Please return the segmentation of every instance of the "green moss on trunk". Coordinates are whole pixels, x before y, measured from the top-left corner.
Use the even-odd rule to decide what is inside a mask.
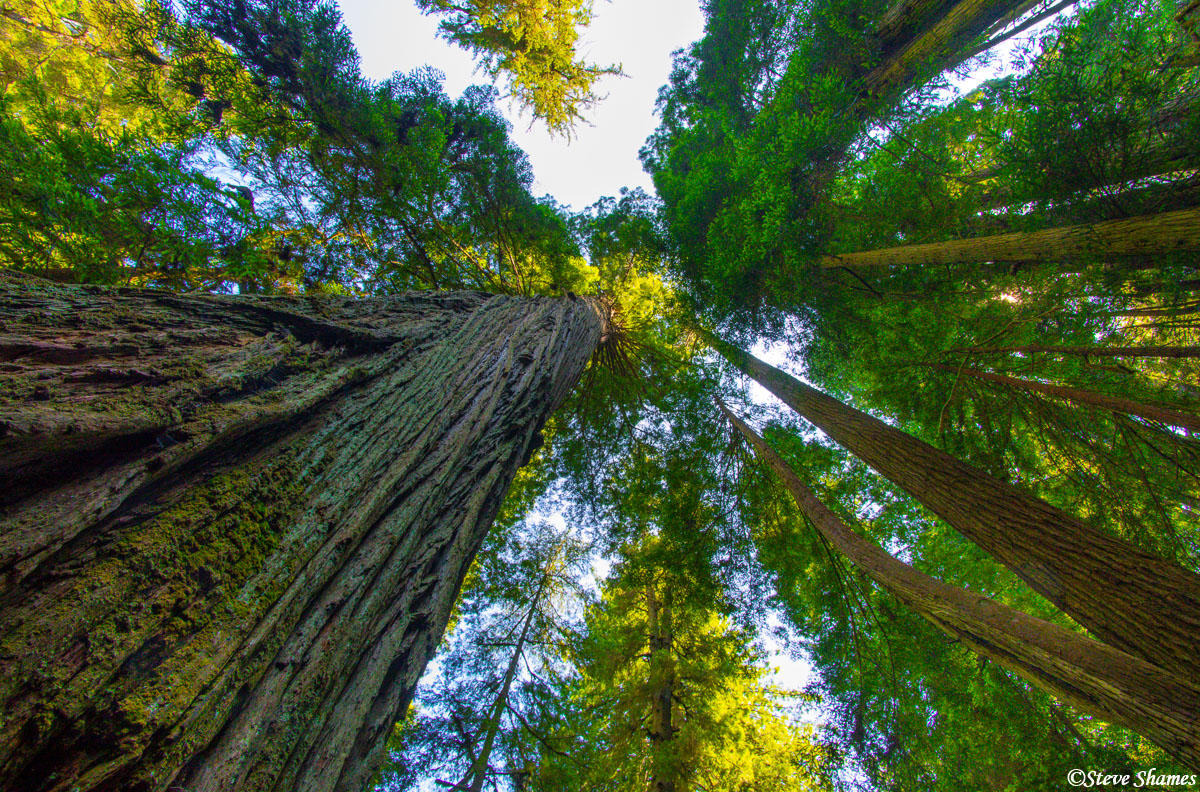
[[[539,429],[577,379],[602,333],[603,313],[586,300],[515,299],[474,293],[418,294],[371,300],[181,297],[157,293],[17,283],[0,278],[0,359],[5,360],[0,442],[16,452],[0,464],[21,484],[0,513],[0,706],[0,789],[355,789],[364,785],[443,630],[464,573]],[[19,401],[22,382],[53,385],[41,402]]]

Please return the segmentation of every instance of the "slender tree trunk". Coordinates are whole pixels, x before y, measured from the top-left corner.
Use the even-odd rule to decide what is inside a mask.
[[[1200,47],[1200,0],[1191,0],[1182,5],[1176,16],[1176,19],[1184,30],[1189,33]]]
[[[1078,4],[1080,0],[1063,0],[1036,14],[1030,16],[1019,24],[1007,30],[1003,29],[1022,16],[1041,4],[1041,0],[1029,0],[1020,6],[1016,13],[1007,14],[986,32],[986,40],[971,50],[958,56],[956,66],[989,50],[1069,8]]]
[[[649,733],[653,749],[652,776],[649,787],[650,792],[676,792],[676,768],[673,761],[663,761],[663,749],[674,739],[675,731],[672,719],[673,695],[675,682],[670,591],[660,603],[653,581],[646,583],[651,700],[650,725]]]
[[[1020,353],[1025,354],[1042,353],[1083,357],[1179,358],[1200,358],[1200,346],[1058,346],[1033,344],[1021,346],[983,346],[956,348],[946,351],[954,353],[991,354]]]
[[[920,265],[998,261],[1068,261],[1078,257],[1095,257],[1153,255],[1182,251],[1200,250],[1200,207],[1084,225],[923,244],[908,245],[822,257],[820,263],[825,268],[848,267],[916,266]]]
[[[1012,0],[955,0],[951,2],[932,2],[928,0],[900,0],[881,19],[882,60],[863,77],[864,93],[870,96],[888,95],[902,89],[924,77],[930,77],[960,62],[962,50],[1020,3]],[[908,35],[896,35],[902,31]]]
[[[1042,394],[1074,403],[1139,417],[1172,426],[1184,427],[1193,432],[1200,432],[1200,415],[1167,407],[1070,387],[1039,382],[966,367],[958,367],[935,363],[932,368],[962,373],[980,380],[997,383],[1016,390]]]
[[[481,792],[488,773],[491,756],[504,711],[507,706],[509,693],[518,668],[528,634],[549,576],[543,578],[530,606],[504,676],[500,690],[489,714],[483,743],[468,774],[469,782],[459,784],[456,788],[466,789],[470,792]]]
[[[6,346],[0,406],[0,470],[7,484],[0,496],[0,790],[363,790],[383,756],[384,744],[446,626],[459,585],[516,471],[539,444],[538,430],[577,380],[604,329],[603,309],[591,300],[519,299],[470,292],[410,294],[384,298],[187,297],[138,290],[56,286],[0,276],[0,322],[24,347]]]
[[[1111,316],[1132,317],[1152,317],[1163,316],[1170,317],[1200,313],[1200,301],[1192,301],[1163,307],[1145,308],[1139,308],[1112,312]]]
[[[1187,679],[1200,679],[1200,576],[1174,563],[1100,531],[1046,503],[864,413],[847,406],[712,335],[714,346],[731,362],[813,424],[1001,562],[1042,595],[1106,643]]]
[[[995,602],[986,597],[941,582],[898,560],[848,527],[819,500],[779,455],[754,431],[718,402],[723,412],[791,492],[797,504],[829,542],[878,583],[926,619],[979,654],[993,660],[1056,697],[1088,713],[1143,734],[1187,766],[1200,770],[1200,687],[1143,660],[1076,633]]]

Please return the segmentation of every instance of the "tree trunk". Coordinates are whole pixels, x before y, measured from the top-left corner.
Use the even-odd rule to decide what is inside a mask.
[[[982,656],[993,660],[1056,697],[1088,713],[1143,734],[1185,765],[1200,771],[1200,687],[1143,660],[1076,633],[995,602],[986,597],[947,585],[901,562],[849,528],[828,509],[759,435],[718,402],[723,412],[791,492],[797,504],[827,540],[879,584],[926,619]]]
[[[494,702],[486,724],[486,731],[479,755],[475,757],[468,774],[468,781],[457,785],[455,789],[466,789],[470,792],[481,792],[489,770],[491,754],[493,750],[503,714],[507,706],[509,693],[518,668],[526,640],[541,598],[548,580],[548,574],[542,580],[530,606],[501,684],[500,690]]]
[[[927,0],[901,0],[880,19],[881,62],[867,73],[863,79],[864,93],[869,96],[889,95],[905,88],[923,77],[930,77],[960,62],[963,49],[1019,4],[1011,0],[955,0],[951,2],[931,2]],[[905,30],[906,36],[896,36],[893,31]]]
[[[1176,16],[1176,19],[1184,30],[1189,33],[1199,46],[1200,44],[1200,0],[1191,0],[1182,5]]]
[[[1106,643],[1187,679],[1200,679],[1200,577],[1179,565],[1098,530],[1048,504],[866,414],[845,405],[712,335],[712,343],[728,360],[832,438],[1005,565],[1038,592]]]
[[[1101,409],[1139,417],[1171,426],[1185,427],[1192,432],[1200,432],[1200,415],[1167,407],[1070,387],[1028,380],[966,367],[957,367],[937,363],[931,367],[942,370],[962,373],[980,380],[997,383],[1016,390],[1043,394],[1054,398]]]
[[[0,276],[0,331],[8,333],[0,394],[0,470],[7,483],[0,504],[0,790],[363,790],[383,756],[384,744],[445,628],[456,593],[516,471],[540,443],[539,429],[577,380],[604,331],[604,312],[593,300],[519,299],[471,292],[411,294],[379,298],[186,297],[140,290],[58,286]]]
[[[955,65],[961,58],[960,52],[996,23],[1022,4],[1022,0],[897,0],[876,20],[870,43],[875,54],[872,58],[848,60],[833,53],[823,67],[840,74],[847,84],[856,86],[857,92],[838,115],[845,120],[824,144],[817,144],[810,153],[813,169],[810,181],[817,192],[836,174],[835,164],[844,156],[846,148],[865,122],[880,115],[901,92]]]
[[[915,245],[904,245],[881,249],[821,257],[820,264],[824,268],[851,267],[907,266],[998,261],[1069,261],[1078,257],[1097,257],[1102,259],[1113,256],[1154,255],[1183,251],[1200,250],[1200,207],[1092,224]]]
[[[958,55],[956,66],[989,50],[1069,8],[1078,4],[1080,0],[1063,0],[1035,14],[1030,15],[1023,21],[1013,27],[1007,27],[1037,6],[1043,5],[1041,0],[1028,0],[1018,8],[1006,15],[991,26],[986,32],[984,41],[969,51]]]
[[[674,762],[663,759],[663,748],[674,739],[675,732],[672,719],[673,697],[675,680],[674,669],[672,623],[669,590],[664,602],[659,602],[653,581],[646,583],[649,657],[649,673],[651,700],[649,732],[653,750],[652,759],[652,776],[649,787],[650,792],[675,792],[677,786],[675,777],[676,769]]]
[[[1144,358],[1200,358],[1200,346],[1058,346],[1033,344],[1021,346],[982,346],[957,348],[946,351],[952,353],[993,354],[1019,353],[1026,354],[1042,353],[1083,357],[1121,357]]]

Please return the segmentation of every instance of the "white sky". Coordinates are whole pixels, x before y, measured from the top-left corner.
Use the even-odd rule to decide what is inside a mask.
[[[656,125],[653,109],[659,87],[668,81],[673,51],[686,46],[702,36],[704,19],[698,0],[601,0],[595,4],[593,23],[583,32],[581,52],[587,61],[603,65],[619,63],[627,77],[604,79],[597,92],[607,97],[587,115],[590,125],[578,125],[570,142],[549,136],[542,125],[532,127],[502,100],[500,108],[513,124],[512,138],[529,156],[535,175],[534,194],[551,194],[560,202],[581,210],[603,196],[615,196],[621,187],[641,187],[653,193],[649,176],[643,172],[636,154]],[[447,44],[437,36],[437,19],[423,16],[406,0],[338,0],[346,24],[353,35],[365,77],[382,80],[397,71],[407,72],[428,64],[446,73],[445,91],[457,97],[468,85],[487,82],[486,76],[476,73],[474,61],[466,51]],[[804,688],[813,673],[809,663],[792,658],[768,635],[773,682],[792,689]],[[766,354],[775,365],[788,365],[781,354]],[[608,570],[600,567],[594,574],[602,577]],[[759,399],[771,399],[763,390]]]
[[[704,25],[698,0],[598,0],[592,25],[582,33],[580,51],[586,61],[602,65],[621,64],[627,78],[607,77],[598,84],[598,93],[607,97],[587,115],[590,126],[579,124],[570,143],[561,138],[551,138],[540,124],[530,130],[528,118],[519,118],[503,99],[499,107],[513,124],[512,139],[528,154],[535,174],[534,195],[551,194],[560,202],[581,210],[603,196],[615,196],[621,187],[642,187],[653,193],[650,179],[642,170],[636,153],[657,124],[652,114],[658,88],[668,81],[672,52],[700,38]],[[339,5],[360,54],[364,76],[382,80],[397,71],[407,72],[428,64],[446,73],[446,93],[457,97],[468,85],[488,82],[486,76],[475,72],[475,64],[467,52],[444,42],[437,34],[437,19],[423,15],[407,0],[339,0]]]
[[[627,76],[604,78],[596,91],[607,97],[588,114],[589,125],[578,124],[571,141],[549,136],[542,125],[532,126],[502,99],[500,109],[513,124],[512,138],[528,155],[535,175],[534,195],[547,194],[579,211],[604,196],[615,196],[621,187],[641,187],[653,193],[649,176],[643,172],[636,153],[657,124],[652,112],[658,90],[669,78],[672,52],[697,40],[703,32],[703,15],[697,0],[596,0],[593,24],[583,32],[580,52],[585,60],[601,65],[620,64]],[[489,82],[467,52],[446,43],[437,35],[437,19],[421,15],[408,0],[339,0],[338,4],[358,50],[364,75],[379,81],[398,71],[406,72],[429,64],[446,74],[445,91],[456,97],[469,85]],[[767,640],[775,683],[798,690],[810,681],[813,671],[807,661],[792,659],[769,634]],[[999,66],[981,70],[956,84],[960,91],[968,91],[982,80],[1003,73],[1013,43],[1002,46]],[[783,369],[795,369],[781,347],[756,348],[755,353]],[[775,400],[755,383],[751,398],[759,404]],[[815,710],[807,709],[805,720],[819,720]],[[602,566],[593,573],[601,577],[608,571]]]

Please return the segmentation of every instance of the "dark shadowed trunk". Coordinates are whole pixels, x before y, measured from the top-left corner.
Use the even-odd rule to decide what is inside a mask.
[[[821,267],[844,267],[917,266],[921,265],[1002,261],[1071,261],[1077,258],[1152,255],[1200,249],[1200,208],[1182,210],[1082,225],[922,244],[907,245],[821,257]]]
[[[1182,4],[1176,16],[1176,18],[1185,31],[1189,33],[1199,46],[1200,44],[1200,0],[1190,0]]]
[[[881,47],[880,61],[862,77],[864,93],[870,96],[891,95],[962,61],[964,49],[1022,3],[1011,0],[898,0],[878,22],[876,36]]]
[[[675,763],[662,755],[675,736],[672,714],[674,700],[675,670],[670,590],[660,602],[654,582],[647,582],[646,589],[649,659],[650,703],[649,734],[653,750],[649,792],[675,792],[677,785],[675,777],[677,770]]]
[[[580,376],[604,329],[603,309],[591,300],[519,299],[471,292],[411,294],[379,298],[188,297],[139,290],[60,286],[0,277],[0,470],[6,485],[0,496],[0,788],[7,790],[363,790],[382,758],[385,740],[442,635],[463,576],[517,469],[540,444],[539,429]]]
[[[896,559],[849,528],[814,495],[780,456],[755,432],[718,402],[725,415],[791,492],[798,506],[828,541],[880,585],[944,632],[1060,699],[1088,713],[1142,733],[1187,766],[1200,770],[1200,687],[1138,658],[1077,633],[994,602],[986,597],[941,582]]]
[[[1200,576],[1177,564],[1100,531],[1046,503],[868,415],[831,398],[720,339],[710,336],[717,349],[732,363],[812,423],[1017,574],[1035,590],[1105,642],[1186,679],[1200,679]]]

